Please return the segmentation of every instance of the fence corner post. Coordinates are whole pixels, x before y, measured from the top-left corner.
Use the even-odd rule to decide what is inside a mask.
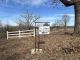
[[[34,38],[35,36],[35,28],[34,30]]]
[[[21,38],[20,33],[20,29],[19,32],[19,40]]]
[[[7,32],[7,41],[8,39],[8,30]]]

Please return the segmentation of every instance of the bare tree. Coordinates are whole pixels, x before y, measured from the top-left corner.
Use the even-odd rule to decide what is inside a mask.
[[[10,26],[8,20],[6,24],[4,27],[4,31],[7,32],[5,31],[10,31]]]
[[[52,27],[56,27],[57,29],[64,26],[63,20],[60,20],[59,19],[55,20],[55,21],[52,25]]]
[[[0,38],[5,38],[6,36],[6,31],[11,31],[12,30],[11,25],[10,27],[8,20],[6,24],[6,25],[3,26],[1,20],[0,22]]]
[[[39,20],[40,16],[36,16],[29,12],[26,13],[22,15],[21,14],[21,18],[19,18],[17,23],[20,28],[22,27],[26,28],[25,27],[28,29],[29,29],[33,26],[35,21]]]
[[[67,25],[69,21],[70,18],[68,14],[67,16],[66,14],[61,17],[63,18],[59,20],[58,18],[55,22],[55,24],[54,22],[52,26],[56,27],[57,28],[64,27],[65,32],[66,34]]]
[[[57,7],[59,5],[61,5],[61,4],[60,0],[51,0],[51,3],[52,7]],[[62,6],[63,6],[64,5],[62,5]]]
[[[0,19],[0,32],[4,31],[3,30],[2,21]]]
[[[67,25],[69,21],[70,18],[69,15],[66,14],[62,16],[63,23],[64,25],[65,32],[66,34]]]
[[[2,21],[0,19],[0,40],[2,38],[4,34],[3,35],[3,30]]]
[[[52,4],[55,5],[56,2],[57,5],[57,3],[61,1],[65,6],[67,6],[74,5],[75,17],[75,22],[74,29],[74,33],[79,34],[80,34],[80,0],[56,0],[57,1],[55,2],[55,0],[52,0],[53,1]]]
[[[0,19],[0,28],[2,28],[2,23]]]

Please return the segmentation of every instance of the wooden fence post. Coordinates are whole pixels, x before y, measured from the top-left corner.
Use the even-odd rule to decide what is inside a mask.
[[[33,32],[34,32],[34,38],[35,36],[35,28]]]
[[[7,41],[8,39],[8,30],[7,32]]]
[[[20,29],[19,32],[19,40],[21,38],[20,33]]]

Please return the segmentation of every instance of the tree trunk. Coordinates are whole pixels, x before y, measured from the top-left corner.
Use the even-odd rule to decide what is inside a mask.
[[[74,6],[75,12],[75,24],[74,29],[74,33],[80,34],[80,1],[78,4],[77,2]]]

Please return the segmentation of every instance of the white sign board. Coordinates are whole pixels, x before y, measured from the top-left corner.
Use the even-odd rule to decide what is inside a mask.
[[[72,0],[68,0],[66,1],[70,1]]]
[[[50,32],[50,26],[40,26],[39,29],[39,34],[49,34]]]

